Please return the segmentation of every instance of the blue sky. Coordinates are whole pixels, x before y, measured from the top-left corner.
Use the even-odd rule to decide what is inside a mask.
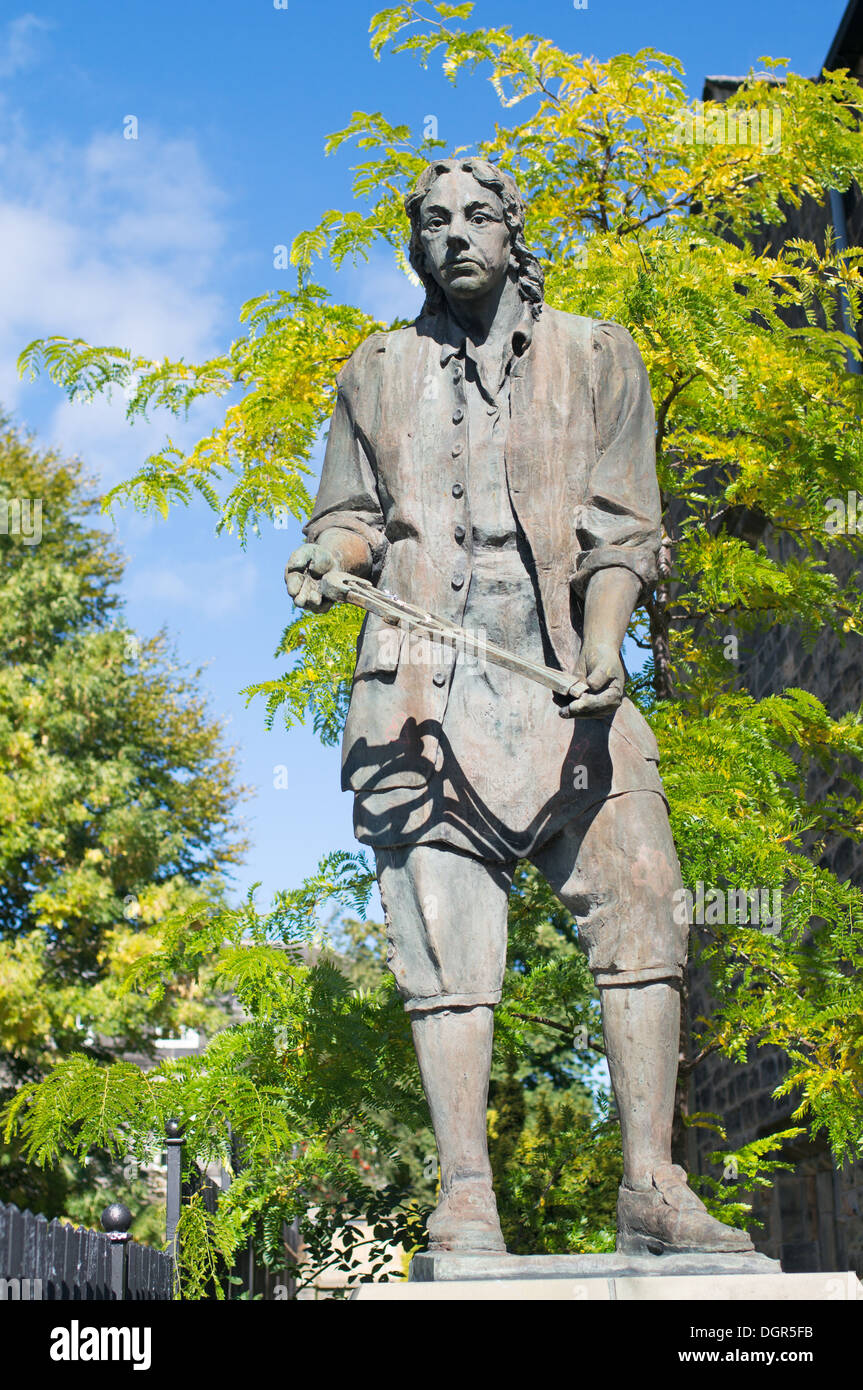
[[[14,367],[20,349],[35,337],[59,332],[193,361],[220,350],[236,335],[240,303],[269,289],[290,287],[290,275],[273,269],[273,249],[317,221],[323,209],[348,205],[352,150],[325,159],[323,142],[357,110],[379,111],[420,131],[427,114],[437,116],[441,138],[455,148],[488,135],[500,109],[487,81],[465,77],[454,90],[433,65],[424,73],[410,56],[373,61],[367,46],[368,21],[382,0],[291,0],[280,10],[269,0],[45,0],[36,11],[6,1],[0,17],[0,403],[41,441],[82,457],[106,487],[128,474],[169,432],[180,443],[191,443],[214,416],[129,428],[118,405],[70,406],[45,382],[21,383]],[[243,810],[252,846],[237,889],[260,879],[263,897],[299,881],[328,849],[353,847],[350,797],[339,792],[338,750],[323,749],[309,730],[265,732],[262,705],[246,707],[240,688],[281,670],[271,656],[290,611],[281,574],[299,531],[268,531],[243,552],[232,538],[215,538],[211,513],[194,507],[163,521],[125,511],[117,519],[117,537],[130,560],[124,585],[128,620],[141,634],[168,627],[183,661],[205,668],[202,681],[240,754],[242,780],[257,790]],[[721,5],[594,0],[579,10],[568,0],[478,0],[473,20],[543,34],[570,51],[604,57],[650,45],[682,59],[692,95],[699,96],[704,74],[742,74],[763,55],[788,57],[795,72],[817,73],[844,10],[844,0],[813,5],[803,0],[727,0]],[[417,291],[383,256],[364,267],[317,278],[384,320],[419,309]],[[137,116],[139,139],[123,140],[123,121]],[[287,767],[288,790],[275,789],[274,769]]]

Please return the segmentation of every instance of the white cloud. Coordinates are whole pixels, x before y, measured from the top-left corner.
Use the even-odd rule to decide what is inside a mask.
[[[334,297],[348,303],[353,303],[385,324],[396,318],[414,319],[420,311],[424,297],[423,288],[413,285],[395,261],[390,251],[376,250],[370,254],[369,262],[360,262],[357,266],[346,265],[332,279]]]
[[[8,80],[33,65],[38,56],[38,45],[35,39],[36,34],[52,27],[47,21],[31,13],[27,13],[10,21],[0,37],[0,78]]]
[[[222,302],[209,286],[210,273],[224,234],[218,218],[223,199],[210,180],[191,142],[157,138],[125,142],[119,132],[116,137],[98,135],[84,148],[66,147],[35,151],[19,145],[0,151],[5,192],[0,203],[0,257],[13,270],[0,305],[0,333],[25,338],[39,332],[66,332],[98,341],[130,346],[146,354],[198,352],[210,341]]]
[[[152,603],[160,610],[170,612],[172,624],[175,620],[174,609],[181,609],[210,621],[248,612],[258,585],[259,573],[255,562],[245,555],[234,555],[211,560],[182,562],[174,565],[162,564],[157,567],[134,567],[127,578],[126,591],[129,601]]]
[[[23,347],[35,338],[57,334],[80,337],[93,344],[120,346],[148,356],[167,356],[198,360],[217,352],[227,312],[222,296],[214,289],[216,263],[225,243],[225,198],[208,173],[192,141],[164,137],[144,127],[138,140],[124,140],[120,126],[115,134],[100,133],[81,146],[63,142],[34,149],[19,127],[0,152],[0,262],[7,270],[0,306],[0,402],[8,409],[24,410],[36,397],[17,377],[16,360]],[[87,456],[88,446],[97,445],[87,461],[96,469],[107,467],[106,482],[113,482],[163,440],[165,426],[130,430],[123,420],[121,401],[114,410],[100,403],[85,410],[58,402],[49,432],[63,449]]]

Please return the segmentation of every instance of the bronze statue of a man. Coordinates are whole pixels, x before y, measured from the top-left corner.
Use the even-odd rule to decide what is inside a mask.
[[[632,612],[655,579],[661,509],[654,462],[654,413],[643,359],[626,329],[544,307],[542,269],[524,244],[524,207],[514,179],[485,160],[452,160],[430,164],[405,202],[411,225],[410,259],[427,292],[423,312],[412,326],[366,339],[342,370],[315,509],[287,571],[287,589],[298,605],[320,612],[330,604],[319,582],[329,569],[346,570],[520,655],[579,677],[565,698],[518,674],[435,643],[420,643],[371,614],[363,624],[343,745],[343,788],[354,791],[356,837],[374,848],[389,940],[388,961],[405,1001],[439,1151],[442,1196],[428,1226],[432,1250],[504,1251],[487,1151],[486,1116],[494,1008],[500,997],[505,964],[508,896],[518,858],[534,863],[574,918],[601,996],[605,1046],[621,1124],[624,1170],[618,1205],[618,1249],[629,1251],[751,1251],[749,1237],[712,1219],[670,1158],[686,930],[672,910],[680,878],[652,732],[625,694],[620,650]]]

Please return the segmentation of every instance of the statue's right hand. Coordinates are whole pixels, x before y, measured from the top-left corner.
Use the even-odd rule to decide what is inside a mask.
[[[333,601],[324,597],[319,581],[322,575],[337,567],[336,557],[322,545],[304,544],[294,551],[290,557],[285,572],[285,580],[288,593],[298,607],[321,613],[327,612]]]

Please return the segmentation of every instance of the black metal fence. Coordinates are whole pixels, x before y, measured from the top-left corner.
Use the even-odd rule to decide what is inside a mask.
[[[107,1207],[102,1216],[104,1233],[74,1227],[0,1202],[0,1300],[168,1300],[183,1296],[177,1280],[178,1224],[183,1204],[194,1194],[201,1193],[206,1210],[215,1214],[221,1192],[219,1185],[191,1162],[184,1173],[182,1128],[171,1120],[166,1131],[166,1252],[134,1242],[128,1234],[133,1214],[120,1202]],[[300,1246],[299,1229],[285,1228],[285,1267],[278,1270],[264,1269],[257,1261],[252,1241],[239,1251],[232,1266],[217,1270],[222,1293],[230,1299],[293,1298],[295,1289],[293,1274]],[[215,1285],[204,1297],[216,1297]]]
[[[71,1300],[94,1301],[127,1300],[170,1300],[173,1296],[173,1262],[169,1254],[137,1243],[127,1235],[132,1214],[122,1204],[113,1204],[103,1214],[104,1233],[78,1228],[0,1202],[0,1300]]]

